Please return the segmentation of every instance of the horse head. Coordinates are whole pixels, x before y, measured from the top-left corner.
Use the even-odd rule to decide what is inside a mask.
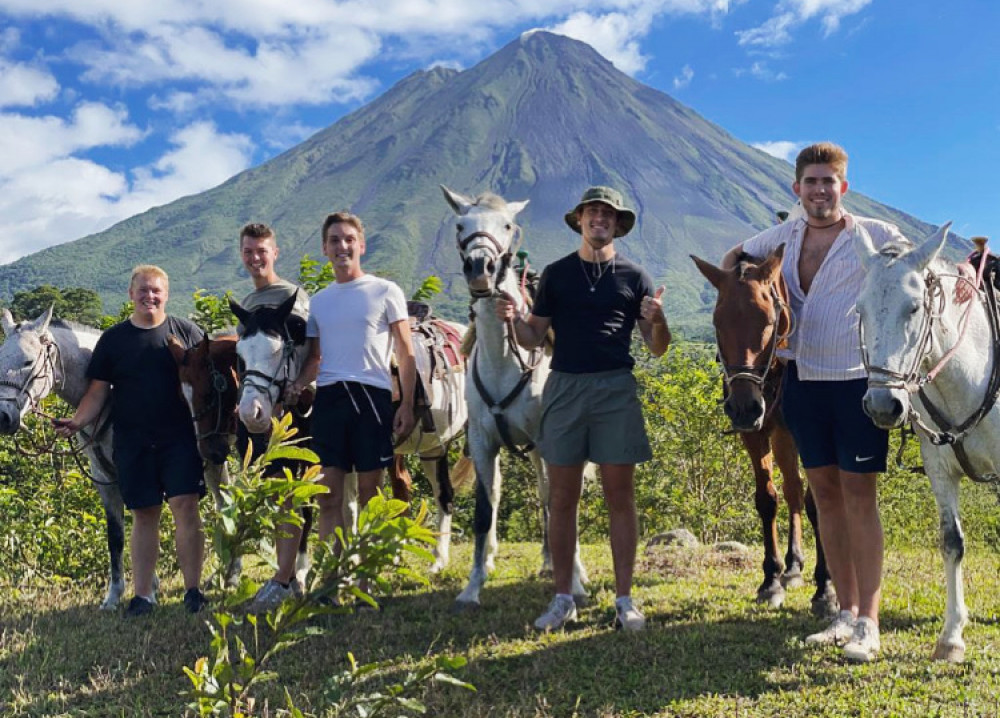
[[[776,350],[790,332],[791,323],[781,271],[784,248],[783,244],[758,265],[746,258],[731,270],[719,268],[695,256],[691,256],[698,269],[719,292],[713,316],[719,357],[726,385],[725,411],[735,430],[743,432],[759,431],[763,426],[768,411],[765,387],[776,361]]]
[[[185,348],[172,334],[168,339],[168,346],[178,368],[178,375],[182,392],[191,412],[198,443],[199,452],[204,459],[216,465],[224,463],[229,451],[229,436],[235,432],[234,419],[237,397],[238,384],[236,376],[236,337],[204,338],[192,348]]]
[[[471,295],[475,298],[492,297],[497,291],[499,286],[505,279],[513,259],[515,240],[519,238],[520,230],[514,219],[528,204],[528,200],[508,203],[500,196],[488,192],[470,199],[441,185],[446,200],[457,216],[457,246],[463,261],[463,271]]]
[[[933,324],[942,319],[948,296],[931,266],[943,247],[950,227],[949,223],[915,247],[895,243],[887,244],[877,251],[866,229],[855,224],[853,240],[865,271],[865,277],[857,303],[863,352],[869,375],[869,387],[863,401],[864,410],[878,427],[888,429],[900,427],[908,420],[911,410],[910,393],[917,390],[918,373],[941,356],[934,346]]]
[[[11,314],[7,309],[2,310],[0,321],[5,337],[0,350],[0,434],[15,434],[25,415],[54,388],[56,379],[55,343],[48,329],[54,306],[50,307],[34,320],[29,322],[15,323]]]
[[[235,348],[243,367],[240,375],[241,393],[238,408],[239,417],[250,433],[262,433],[270,430],[270,423],[287,385],[297,378],[305,357],[306,321],[292,312],[297,296],[293,294],[278,307],[259,307],[249,312],[235,301],[230,299],[230,307],[243,328]]]

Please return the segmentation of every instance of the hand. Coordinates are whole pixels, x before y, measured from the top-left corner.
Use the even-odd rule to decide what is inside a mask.
[[[954,293],[954,299],[956,303],[963,304],[972,299],[975,295],[976,272],[972,265],[967,262],[962,262],[957,265],[958,272],[960,277],[956,283]]]
[[[666,287],[661,285],[652,297],[647,296],[642,299],[641,308],[641,315],[643,319],[654,324],[666,324],[666,319],[663,312],[662,297]]]
[[[406,439],[413,430],[415,423],[412,407],[404,401],[397,410],[395,414],[393,425],[393,432],[398,440]]]
[[[80,430],[80,426],[74,422],[72,418],[51,418],[51,423],[57,435],[63,438],[68,438]]]
[[[512,321],[518,316],[517,309],[514,299],[507,292],[501,292],[495,301],[495,313],[498,319],[502,321]]]
[[[288,406],[295,406],[298,402],[298,400],[305,388],[297,382],[293,382],[286,387],[283,397],[284,403]]]

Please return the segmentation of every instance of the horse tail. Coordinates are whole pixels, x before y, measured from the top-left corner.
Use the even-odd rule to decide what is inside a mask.
[[[474,482],[476,476],[474,463],[469,457],[462,455],[453,467],[451,473],[451,481],[453,489],[456,494],[466,491]]]

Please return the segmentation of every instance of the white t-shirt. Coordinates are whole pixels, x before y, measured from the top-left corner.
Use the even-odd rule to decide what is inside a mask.
[[[321,358],[317,381],[318,386],[330,385],[340,381],[354,381],[391,391],[390,363],[392,348],[391,324],[407,318],[406,302],[402,290],[395,283],[366,273],[359,278],[343,284],[332,283],[311,297],[306,336],[319,339]]]

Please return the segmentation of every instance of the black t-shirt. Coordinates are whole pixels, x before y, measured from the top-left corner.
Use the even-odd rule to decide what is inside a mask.
[[[94,350],[87,372],[87,378],[111,382],[111,413],[116,442],[123,439],[144,444],[163,443],[193,437],[193,427],[188,407],[181,393],[176,364],[167,346],[167,338],[171,333],[188,348],[200,342],[204,334],[192,321],[168,315],[165,321],[155,328],[145,329],[136,326],[128,320],[115,325],[102,334]]]
[[[591,373],[633,367],[635,362],[630,353],[631,336],[636,321],[641,318],[640,310],[642,298],[653,294],[652,279],[641,267],[619,256],[608,263],[597,264],[583,261],[575,252],[545,267],[542,274],[536,301],[531,312],[540,317],[550,318],[556,336],[552,365],[553,370],[569,373]]]

